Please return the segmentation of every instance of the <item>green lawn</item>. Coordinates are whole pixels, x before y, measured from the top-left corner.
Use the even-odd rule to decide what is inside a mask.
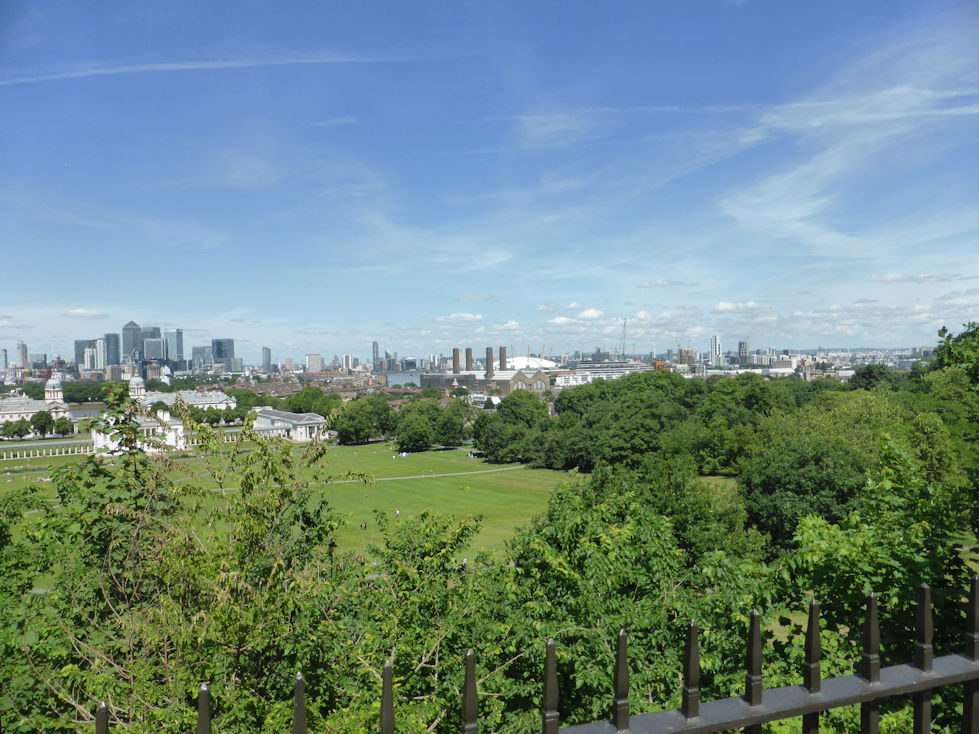
[[[564,477],[565,473],[525,468],[519,465],[494,465],[468,456],[468,449],[424,452],[392,458],[396,452],[390,444],[377,443],[356,447],[332,447],[327,454],[328,464],[324,472],[310,473],[305,478],[320,485],[321,490],[346,521],[339,538],[341,549],[361,553],[376,536],[375,510],[407,519],[427,509],[460,518],[475,515],[483,515],[482,530],[473,542],[473,549],[500,549],[516,528],[527,523],[533,515],[544,511],[550,492]],[[37,459],[0,461],[0,494],[50,476],[50,469],[77,461],[82,457],[46,457]],[[208,460],[197,457],[179,459],[173,475],[177,482],[193,481],[207,488],[217,488],[219,484],[207,470]],[[376,484],[368,485],[354,481],[329,481],[349,471],[372,475]],[[41,484],[53,496],[53,487],[48,481]],[[367,522],[367,530],[359,529],[362,522]],[[303,447],[293,447],[293,453],[301,452]]]

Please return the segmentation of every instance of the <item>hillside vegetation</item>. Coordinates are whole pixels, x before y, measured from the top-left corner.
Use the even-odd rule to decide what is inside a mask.
[[[799,624],[812,597],[822,602],[823,677],[850,673],[859,659],[859,624],[867,591],[879,593],[883,665],[910,660],[917,584],[933,586],[936,655],[957,649],[963,597],[978,566],[976,437],[979,433],[979,323],[955,335],[943,332],[931,367],[902,375],[866,368],[848,388],[829,382],[767,381],[755,375],[704,381],[658,372],[566,390],[556,400],[554,418],[527,392],[508,396],[495,412],[453,409],[490,459],[572,470],[552,493],[546,509],[493,556],[470,549],[481,520],[424,511],[411,518],[376,514],[376,537],[366,552],[349,553],[337,544],[343,517],[305,477],[327,457],[324,447],[312,444],[301,456],[244,428],[253,450],[213,451],[207,473],[237,490],[217,498],[197,482],[174,482],[170,458],[137,450],[133,407],[124,394],[110,394],[110,413],[126,450],[113,464],[97,456],[55,472],[56,504],[37,486],[3,496],[0,508],[0,653],[4,683],[0,707],[4,732],[75,731],[107,699],[114,725],[129,732],[188,731],[194,726],[193,698],[201,680],[212,684],[218,731],[289,731],[293,675],[304,672],[313,731],[351,732],[378,729],[381,666],[393,661],[398,731],[459,731],[463,653],[477,651],[482,731],[530,732],[538,729],[545,639],[557,643],[562,719],[566,724],[608,717],[615,633],[627,629],[632,663],[630,699],[635,712],[679,705],[681,656],[689,619],[699,622],[703,698],[741,694],[745,629],[751,610],[761,610],[767,642],[765,686],[799,683],[803,652]],[[403,422],[437,424],[448,408],[417,406],[393,419],[378,402],[360,398],[331,418],[397,437]],[[910,731],[908,701],[882,703],[882,731]],[[957,729],[955,690],[936,695],[936,726]],[[824,731],[854,731],[859,714],[845,709],[824,715]],[[51,579],[49,594],[31,593],[40,577]]]

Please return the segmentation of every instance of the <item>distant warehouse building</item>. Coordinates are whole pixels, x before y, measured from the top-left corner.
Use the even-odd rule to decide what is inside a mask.
[[[253,430],[269,437],[280,437],[296,442],[306,442],[319,438],[325,430],[326,420],[317,413],[295,413],[277,410],[269,407],[260,406],[252,409],[256,415]]]

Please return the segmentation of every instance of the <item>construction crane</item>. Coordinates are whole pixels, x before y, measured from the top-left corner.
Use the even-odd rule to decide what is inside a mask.
[[[626,343],[626,333],[627,319],[623,318],[623,323],[621,339],[621,345],[620,350],[621,358],[624,359],[625,357]]]

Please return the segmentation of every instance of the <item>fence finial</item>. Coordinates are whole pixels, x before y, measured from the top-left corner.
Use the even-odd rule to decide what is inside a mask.
[[[102,701],[96,709],[95,718],[95,728],[96,734],[109,734],[108,719],[108,709],[106,701]]]
[[[745,698],[748,704],[753,706],[762,704],[763,690],[762,665],[762,648],[760,626],[760,613],[756,610],[751,612],[746,652],[746,681]]]
[[[623,628],[618,632],[616,656],[614,672],[614,693],[612,717],[612,721],[617,731],[625,731],[630,728],[629,696],[630,680],[629,673],[628,650],[627,636]]]
[[[696,718],[699,714],[699,703],[700,667],[698,637],[698,627],[695,620],[690,620],[688,627],[683,671],[684,681],[682,692],[682,699],[681,710],[685,718]]]
[[[558,734],[560,722],[559,711],[559,693],[557,681],[555,644],[553,639],[548,638],[546,647],[543,694],[542,727],[542,734]]]
[[[382,685],[381,714],[380,721],[382,734],[394,734],[395,728],[394,717],[393,694],[393,670],[391,660],[385,662],[382,675]]]
[[[463,734],[478,734],[478,710],[475,665],[475,654],[471,648],[466,652],[465,663],[465,675],[463,709]]]
[[[933,656],[933,622],[931,604],[930,588],[927,583],[922,583],[919,588],[917,613],[916,618],[916,638],[914,658],[915,667],[926,672],[932,670]]]
[[[294,693],[294,709],[292,734],[307,734],[306,722],[305,689],[305,682],[301,672],[297,672],[295,680]]]
[[[211,730],[211,695],[209,685],[205,683],[199,687],[198,702],[198,714],[196,730],[196,734],[210,734]]]
[[[820,607],[816,600],[812,600],[810,604],[805,644],[804,686],[811,693],[818,693],[821,689],[821,642],[819,618]]]
[[[970,660],[975,661],[979,656],[979,600],[979,575],[973,575],[971,581],[971,587],[968,599],[966,629],[964,635],[964,656]],[[962,726],[961,731],[965,734],[979,734],[979,681],[971,680],[965,683]]]

